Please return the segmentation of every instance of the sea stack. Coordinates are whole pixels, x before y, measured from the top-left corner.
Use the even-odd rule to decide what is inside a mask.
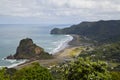
[[[18,46],[15,54],[13,55],[8,56],[7,59],[45,59],[52,58],[52,55],[51,55],[44,51],[44,49],[40,47],[33,43],[33,40],[29,38],[25,38],[27,39],[22,39],[19,44],[19,46]]]

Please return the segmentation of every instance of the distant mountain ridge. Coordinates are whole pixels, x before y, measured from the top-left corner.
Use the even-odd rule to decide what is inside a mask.
[[[100,42],[105,41],[103,42],[110,41],[115,41],[120,40],[120,20],[107,20],[109,21],[99,20],[101,21],[91,22],[83,22],[79,24],[75,25],[70,26],[72,27],[63,28],[65,29],[53,28],[55,29],[51,30],[51,34],[75,34],[88,37],[88,38],[99,41],[99,42],[102,41]]]

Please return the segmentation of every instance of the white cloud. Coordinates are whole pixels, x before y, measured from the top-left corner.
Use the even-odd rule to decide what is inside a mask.
[[[49,17],[53,18],[53,17],[57,18],[64,17],[72,17],[70,18],[77,17],[87,19],[102,19],[108,18],[108,16],[112,19],[116,19],[116,16],[120,17],[120,1],[118,0],[0,0],[0,15],[6,16],[10,16],[27,17],[40,17],[44,18]],[[117,15],[114,15],[115,14]]]

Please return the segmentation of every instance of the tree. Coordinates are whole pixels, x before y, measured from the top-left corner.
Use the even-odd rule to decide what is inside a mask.
[[[14,74],[13,79],[14,80],[53,80],[53,79],[49,71],[47,71],[49,70],[39,65],[39,63],[34,63],[31,65],[26,67],[19,70]]]
[[[2,68],[1,70],[0,68],[0,80],[10,80],[10,75],[6,73],[6,68]]]
[[[95,62],[94,62],[87,58],[86,59],[80,58],[79,58],[74,61],[68,62],[66,65],[66,63],[60,66],[55,68],[54,70],[57,70],[53,72],[55,73],[53,74],[60,73],[58,74],[62,75],[62,79],[65,80],[110,80],[110,75],[108,71],[107,70],[107,64],[104,62],[99,61]]]
[[[113,80],[120,80],[120,72],[114,71],[109,72],[111,73],[112,79]]]

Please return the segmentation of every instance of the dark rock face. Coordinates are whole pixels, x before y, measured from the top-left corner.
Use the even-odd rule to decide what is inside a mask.
[[[21,40],[19,46],[17,48],[15,55],[11,55],[6,58],[9,59],[39,59],[48,58],[52,56],[50,55],[46,52],[45,52],[43,48],[40,47],[33,43],[32,39],[28,38]]]

